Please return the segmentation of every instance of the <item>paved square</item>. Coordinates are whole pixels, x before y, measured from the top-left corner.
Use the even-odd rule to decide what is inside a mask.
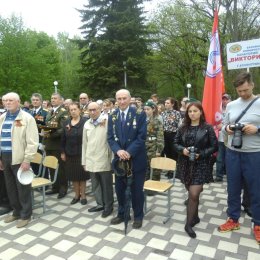
[[[192,239],[187,236],[184,230],[186,215],[186,208],[183,203],[186,198],[186,193],[182,184],[177,179],[172,194],[172,218],[164,225],[163,221],[166,210],[166,198],[158,195],[148,198],[148,205],[151,209],[144,218],[143,227],[139,230],[132,230],[132,219],[129,223],[127,236],[124,235],[124,225],[110,226],[111,216],[105,219],[101,218],[101,212],[95,213],[88,213],[87,209],[95,205],[93,196],[87,195],[88,204],[83,207],[80,203],[69,205],[74,195],[71,191],[64,199],[58,200],[55,195],[47,196],[47,212],[42,216],[42,209],[34,210],[33,220],[26,228],[16,229],[15,222],[8,224],[3,223],[3,215],[0,219],[0,259],[4,260],[11,259],[24,260],[38,259],[57,260],[62,259],[77,260],[94,259],[92,260],[104,259],[123,260],[121,259],[152,260],[180,259],[187,260],[213,259],[218,260],[260,260],[259,245],[255,242],[251,228],[251,219],[241,211],[241,229],[230,233],[221,233],[217,232],[217,226],[226,220],[226,182],[220,183],[213,183],[205,186],[201,197],[199,213],[201,221],[194,229],[197,233],[197,239]],[[39,200],[41,196],[35,191],[35,198]],[[115,202],[114,216],[116,213],[117,203]],[[86,191],[91,191],[89,183]]]

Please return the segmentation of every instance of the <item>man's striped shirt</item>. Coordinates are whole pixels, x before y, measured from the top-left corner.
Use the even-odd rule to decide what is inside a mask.
[[[11,133],[12,127],[17,116],[19,112],[19,109],[18,111],[13,114],[12,114],[8,111],[6,115],[5,121],[3,122],[1,134],[1,153],[11,153],[12,151],[12,146]]]

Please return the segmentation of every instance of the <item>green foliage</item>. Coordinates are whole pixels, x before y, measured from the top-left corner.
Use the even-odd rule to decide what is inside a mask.
[[[60,52],[60,58],[59,62],[61,70],[60,75],[57,79],[59,83],[62,87],[62,95],[66,98],[78,99],[79,93],[86,91],[81,86],[82,79],[81,78],[81,71],[80,52],[79,48],[75,41],[79,40],[78,38],[70,39],[69,38],[67,33],[59,33],[58,36],[57,42]]]
[[[157,76],[157,90],[160,96],[173,96],[179,99],[186,94],[186,84],[188,83],[192,84],[193,95],[196,96],[201,95],[201,88],[200,84],[207,58],[208,47],[209,45],[208,41],[212,25],[207,21],[203,21],[199,15],[193,12],[193,11],[178,4],[166,6],[155,15],[152,21],[152,26],[157,32],[156,39],[154,51],[154,55],[149,74],[153,77],[148,79],[155,82]]]
[[[95,0],[90,0],[85,10],[80,10],[82,17],[84,33],[84,41],[79,42],[80,46],[85,47],[82,51],[82,61],[85,80],[85,86],[87,84],[88,92],[91,96],[97,97],[112,96],[116,90],[124,87],[124,71],[127,75],[127,88],[133,93],[141,93],[140,88],[146,85],[145,55],[148,54],[147,41],[148,30],[144,24],[143,12],[141,7],[142,1],[134,0],[103,1]],[[126,62],[126,67],[123,66],[123,62]]]
[[[21,18],[13,17],[5,20],[0,17],[0,86],[0,95],[1,95],[10,91],[15,91],[20,95],[22,99],[28,99],[33,92],[40,92],[45,96],[49,97],[53,90],[53,83],[60,71],[59,62],[59,52],[55,40],[43,32],[39,33],[30,30],[26,30],[23,26]]]
[[[235,91],[232,86],[232,82],[238,71],[228,71],[226,65],[226,54],[225,47],[228,42],[230,42],[260,38],[260,10],[259,1],[253,0],[244,0],[240,1],[236,0],[219,1],[189,0],[174,0],[161,7],[153,17],[150,22],[150,26],[157,34],[152,37],[154,41],[152,46],[154,55],[153,57],[148,57],[147,60],[151,65],[148,74],[148,81],[160,96],[173,96],[179,99],[183,96],[187,94],[186,83],[192,84],[191,95],[198,99],[202,99],[204,83],[204,79],[210,42],[211,33],[213,22],[213,14],[214,6],[218,3],[220,8],[219,17],[219,31],[222,54],[223,67],[226,90],[234,97],[236,96]],[[256,83],[260,80],[259,68],[255,68],[250,70],[253,74]],[[257,88],[260,83],[254,85],[256,85],[256,92],[260,94],[260,89]]]

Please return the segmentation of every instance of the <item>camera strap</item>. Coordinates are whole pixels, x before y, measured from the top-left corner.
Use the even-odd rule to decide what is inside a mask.
[[[259,97],[257,97],[251,101],[248,105],[242,112],[236,120],[235,123],[239,123],[237,122],[244,116],[247,111]]]

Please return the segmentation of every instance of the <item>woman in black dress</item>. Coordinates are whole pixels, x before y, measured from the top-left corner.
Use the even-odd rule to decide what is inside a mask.
[[[89,178],[89,173],[85,172],[83,167],[81,163],[82,145],[82,139],[83,127],[87,119],[87,118],[80,116],[81,112],[79,103],[73,103],[69,105],[69,112],[71,117],[65,123],[63,129],[63,133],[61,141],[61,157],[64,162],[65,160],[65,172],[68,180],[72,181],[75,193],[75,195],[70,204],[74,204],[80,201],[82,205],[87,204],[87,201],[85,192],[86,186],[86,182]]]
[[[201,192],[203,191],[203,184],[206,183],[213,182],[212,168],[210,161],[212,154],[217,151],[217,139],[213,127],[205,122],[205,117],[203,109],[199,102],[193,102],[188,105],[182,126],[178,130],[174,140],[174,146],[179,155],[177,163],[177,176],[185,186],[188,192],[187,218],[185,228],[185,230],[191,238],[195,238],[196,234],[191,227],[193,227],[200,222],[198,214],[199,197]]]

